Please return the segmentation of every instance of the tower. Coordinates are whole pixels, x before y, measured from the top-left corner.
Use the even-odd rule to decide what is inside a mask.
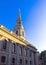
[[[20,38],[25,39],[25,32],[24,28],[22,24],[21,13],[20,14],[20,9],[19,9],[17,22],[16,26],[14,30],[14,33],[18,35]]]

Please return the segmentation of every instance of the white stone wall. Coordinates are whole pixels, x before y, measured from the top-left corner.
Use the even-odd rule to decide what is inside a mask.
[[[12,51],[14,50],[13,47],[13,43],[8,41],[7,42],[7,47],[6,51],[2,50],[2,47],[3,43],[4,42],[0,41],[0,65],[4,65],[4,64],[8,65],[12,65],[12,63],[11,59],[14,58],[15,58],[15,64],[13,65],[21,65],[19,60],[22,59],[22,65],[30,65],[30,61],[31,61],[31,65],[35,65],[34,62],[34,55],[32,50],[27,47],[23,46],[19,44],[15,43],[16,47],[15,45],[15,53]],[[5,56],[6,58],[6,62],[4,63],[5,64],[1,63],[1,56]],[[20,48],[19,50],[20,45],[22,48],[22,55],[19,54]],[[27,56],[25,56],[25,49],[27,49]],[[25,64],[25,60],[27,60],[27,64]],[[30,49],[31,51],[31,58],[30,55]],[[35,58],[38,58],[36,56],[38,55],[35,55]],[[37,62],[36,62],[36,65],[38,65]],[[37,59],[35,59],[36,61],[37,61]]]

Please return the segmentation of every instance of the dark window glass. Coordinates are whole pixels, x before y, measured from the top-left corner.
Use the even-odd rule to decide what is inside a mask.
[[[30,52],[30,58],[31,56],[31,50]]]
[[[16,31],[17,36],[18,35],[18,31]]]
[[[20,59],[20,64],[22,64],[22,59]]]
[[[12,63],[15,63],[15,58],[12,58]]]
[[[26,48],[25,50],[25,56],[27,56],[28,55],[27,50]]]
[[[30,65],[32,65],[32,62],[30,60]]]
[[[6,57],[4,56],[1,57],[1,62],[4,63],[5,63],[6,59]]]
[[[4,40],[3,43],[3,49],[6,49],[7,47],[7,40]]]
[[[27,60],[25,60],[25,64],[27,64]]]

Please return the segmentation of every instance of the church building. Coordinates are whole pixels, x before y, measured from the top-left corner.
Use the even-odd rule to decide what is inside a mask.
[[[25,34],[25,30],[22,24],[22,21],[20,12],[19,10],[18,17],[18,18],[16,22],[16,28],[15,26],[14,31],[11,31],[7,29],[7,28],[2,25],[0,25],[0,65],[38,65],[38,53],[37,48],[26,40]],[[11,26],[12,26],[12,25],[11,24]]]

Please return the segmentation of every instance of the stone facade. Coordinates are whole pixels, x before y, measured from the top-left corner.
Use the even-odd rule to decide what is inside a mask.
[[[41,52],[39,56],[39,60],[40,64],[38,65],[46,65],[46,50],[45,50]]]
[[[14,32],[12,32],[5,28],[4,26],[0,25],[0,65],[38,65],[38,53],[36,47],[31,44],[27,41],[26,42],[25,35],[25,31],[21,23],[21,18],[19,13],[18,23],[17,26],[14,30]],[[16,36],[16,31],[18,31],[19,30],[19,32],[17,32],[18,36],[17,34]],[[19,34],[19,33],[20,33],[21,34]],[[23,34],[23,35],[22,36],[22,34]]]
[[[36,52],[36,49],[30,48],[28,46],[21,45],[19,43],[14,43],[8,40],[8,41],[7,40],[5,41],[5,39],[0,41],[0,65],[39,65],[37,64],[37,52]],[[2,59],[2,56],[4,56],[5,58]],[[6,46],[5,46],[5,43],[6,43]],[[3,47],[3,44],[4,44],[4,47]],[[4,43],[4,42],[6,42]],[[15,58],[13,59],[13,58]],[[5,48],[6,47],[6,48]],[[2,60],[1,59],[2,59]]]

